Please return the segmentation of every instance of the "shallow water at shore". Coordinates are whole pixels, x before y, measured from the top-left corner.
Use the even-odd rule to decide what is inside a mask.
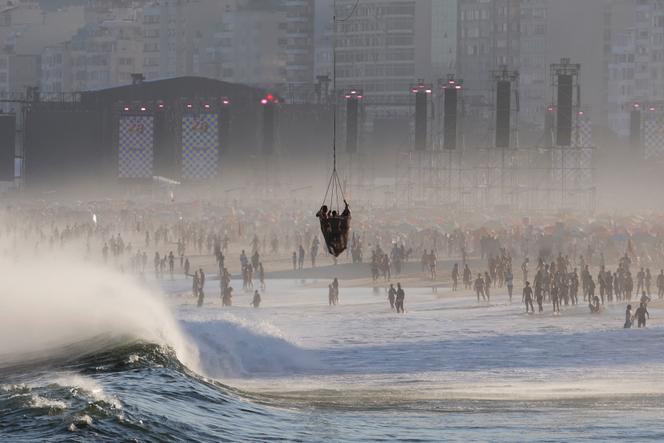
[[[472,295],[453,296],[442,289],[406,289],[406,315],[392,313],[383,288],[344,288],[342,281],[339,306],[327,307],[326,282],[269,280],[260,309],[250,308],[251,294],[238,291],[231,308],[221,308],[214,281],[208,283],[206,304],[199,310],[190,296],[175,294],[189,290],[190,280],[162,281],[165,299],[184,337],[197,348],[196,368],[183,366],[174,355],[160,346],[108,342],[103,347],[90,343],[90,353],[84,357],[2,370],[0,397],[0,438],[9,441],[115,440],[133,438],[143,441],[195,440],[202,441],[263,441],[268,440],[331,441],[661,441],[664,437],[664,384],[658,382],[664,367],[664,329],[658,320],[664,311],[653,306],[647,330],[622,330],[623,304],[610,306],[598,315],[590,315],[586,306],[563,308],[561,315],[526,315],[517,300],[511,305],[503,291],[497,289],[491,303],[477,303]]]

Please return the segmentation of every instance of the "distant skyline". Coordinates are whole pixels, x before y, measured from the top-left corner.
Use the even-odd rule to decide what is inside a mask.
[[[661,33],[661,25],[639,19],[658,3],[654,0],[583,0],[493,0],[489,2],[474,0],[381,0],[366,2],[360,0],[353,16],[337,28],[337,82],[340,88],[352,86],[364,88],[371,114],[408,113],[408,85],[421,78],[432,84],[451,73],[465,80],[465,104],[467,112],[490,125],[493,84],[491,73],[503,65],[520,73],[519,86],[522,124],[543,128],[545,110],[552,100],[549,65],[565,57],[581,65],[582,106],[599,133],[608,129],[624,136],[628,125],[623,109],[635,100],[664,101],[657,92],[664,89],[664,75],[660,75],[659,46],[638,42],[625,45],[625,39],[637,28],[654,42]],[[0,0],[5,7],[0,24],[0,37],[4,42],[0,65],[0,94],[21,94],[27,86],[38,86],[45,94],[103,88],[130,83],[130,73],[141,72],[149,79],[194,75],[270,88],[296,102],[314,101],[317,75],[331,73],[332,0],[203,0],[181,1],[116,0]],[[619,58],[628,52],[645,54],[632,68]],[[337,0],[338,9],[346,14],[356,6],[355,0]],[[642,74],[636,79],[624,77],[637,68]]]

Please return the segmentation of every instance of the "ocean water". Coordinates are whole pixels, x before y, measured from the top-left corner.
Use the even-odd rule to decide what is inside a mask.
[[[444,289],[406,289],[406,314],[398,315],[390,310],[384,289],[342,288],[338,307],[328,307],[326,282],[269,280],[260,309],[248,307],[252,296],[238,291],[232,308],[221,308],[215,281],[208,281],[206,306],[197,308],[192,297],[174,295],[190,288],[190,280],[179,279],[142,286],[126,277],[110,280],[104,271],[93,271],[88,284],[45,300],[43,292],[9,285],[21,299],[0,315],[0,441],[413,441],[664,441],[664,329],[659,320],[664,311],[651,307],[652,322],[646,330],[622,330],[624,304],[612,306],[595,316],[584,306],[564,308],[561,315],[526,315],[516,297],[512,305],[502,291],[496,290],[491,303],[477,303],[473,296],[452,296]],[[41,278],[48,287],[67,277],[55,273]]]

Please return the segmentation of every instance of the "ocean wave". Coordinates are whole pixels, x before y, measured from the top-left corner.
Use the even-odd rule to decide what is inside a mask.
[[[65,261],[55,262],[34,261],[27,265],[11,263],[0,259],[0,265],[6,272],[0,290],[0,305],[4,307],[0,312],[0,370],[19,365],[28,366],[36,362],[51,361],[69,361],[112,351],[124,345],[132,345],[138,342],[158,345],[172,350],[183,363],[195,371],[198,359],[196,349],[185,337],[169,309],[158,294],[153,293],[129,276],[85,263]],[[128,361],[136,358],[126,355]]]
[[[223,379],[229,377],[265,377],[296,374],[305,372],[309,373],[321,370],[323,366],[315,351],[305,349],[297,345],[277,328],[267,322],[254,322],[226,313],[217,311],[198,314],[197,318],[181,320],[182,329],[198,349],[198,368],[204,376],[216,379]]]

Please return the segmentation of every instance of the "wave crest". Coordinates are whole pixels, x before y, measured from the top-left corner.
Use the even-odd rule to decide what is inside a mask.
[[[199,368],[203,374],[211,378],[267,376],[274,376],[315,371],[322,367],[316,352],[301,348],[291,341],[280,331],[269,323],[263,322],[256,323],[241,319],[231,314],[221,312],[208,314],[198,318],[181,321],[183,328],[197,345],[199,354]]]

